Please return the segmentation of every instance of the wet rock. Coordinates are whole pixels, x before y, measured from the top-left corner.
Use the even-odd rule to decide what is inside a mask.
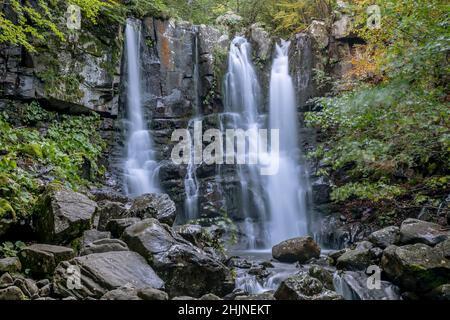
[[[128,251],[128,248],[126,244],[122,241],[118,239],[99,239],[89,244],[82,249],[80,253],[80,256],[82,256],[95,253],[101,253],[115,251]]]
[[[373,257],[370,249],[364,249],[360,250],[354,249],[356,250],[348,250],[337,259],[336,267],[337,269],[350,270],[356,271],[357,270],[364,270],[370,265],[374,263],[372,261]]]
[[[381,265],[385,273],[393,282],[398,284],[403,289],[415,292],[426,292],[444,284],[450,283],[450,260],[444,257],[442,250],[438,248],[433,248],[421,243],[419,244],[407,245],[400,247],[393,245],[385,249],[381,261]]]
[[[117,192],[113,190],[103,189],[92,189],[94,190],[90,190],[90,192],[93,196],[95,201],[98,202],[104,201],[106,200],[112,202],[117,202],[125,204],[126,203],[130,201],[130,199],[126,196],[121,193]]]
[[[111,233],[107,231],[101,231],[94,229],[89,229],[91,230],[87,230],[83,233],[82,242],[82,246],[85,247],[97,240],[103,239],[107,239],[111,238]]]
[[[43,279],[38,281],[37,280],[36,284],[38,288],[41,288],[49,284],[50,284],[50,280],[48,279]]]
[[[207,301],[216,300],[222,300],[221,298],[213,294],[209,293],[210,294],[206,294],[200,297],[199,300],[209,300]]]
[[[84,195],[59,186],[48,188],[48,190],[39,198],[37,207],[39,212],[35,215],[35,225],[38,236],[43,242],[68,243],[76,238],[81,236],[84,230],[90,229],[92,219],[97,207],[96,203]]]
[[[383,249],[391,245],[397,244],[400,238],[400,230],[398,227],[394,226],[390,226],[385,228],[384,228],[374,232],[373,233],[369,235],[368,240],[374,244],[375,245]]]
[[[159,277],[140,255],[134,252],[126,251],[98,253],[75,258],[71,260],[60,263],[55,271],[53,282],[55,292],[63,297],[72,296],[80,299],[89,297],[100,298],[107,292],[129,284],[137,288],[141,288],[150,286],[159,289],[164,287],[164,283]],[[75,270],[80,270],[81,279],[81,285],[77,290],[76,286],[72,289],[67,287],[68,280],[73,279]]]
[[[222,264],[211,257],[211,255],[193,245],[176,234],[171,228],[155,219],[146,219],[127,228],[122,237],[124,241],[128,244],[129,248],[143,255],[161,276],[166,282],[167,293],[172,296],[187,295],[198,297],[207,293],[212,293],[222,295],[227,293],[231,285],[231,275],[229,269]]]
[[[179,235],[197,247],[202,248],[209,245],[209,243],[212,240],[206,229],[198,225],[188,224],[186,225],[175,226],[174,229]]]
[[[0,276],[0,288],[9,286],[13,284],[14,280],[9,273],[5,273]]]
[[[443,300],[447,301],[450,300],[450,284],[444,284],[434,289],[430,292],[426,294],[426,296],[428,299],[435,300]]]
[[[33,280],[21,277],[17,277],[14,281],[13,285],[19,288],[27,297],[32,298],[37,297],[39,290],[39,289]]]
[[[106,230],[106,226],[108,222],[112,219],[116,219],[125,218],[127,211],[124,204],[119,202],[103,201],[98,204],[98,208],[96,214],[98,217],[98,227],[97,225],[98,230],[102,231]]]
[[[331,272],[320,266],[314,265],[308,269],[308,274],[313,277],[317,279],[322,283],[325,288],[330,290],[334,290],[333,281],[333,276]]]
[[[368,276],[362,271],[355,272],[354,271],[335,272],[333,279],[335,289],[337,293],[341,295],[347,300],[400,300],[400,289],[388,281],[380,280],[379,288],[373,287],[369,289],[368,286]]]
[[[232,257],[228,259],[227,265],[228,267],[233,268],[249,269],[251,268],[253,264],[249,261],[245,259],[237,257]]]
[[[62,261],[72,259],[75,255],[74,250],[70,248],[45,244],[33,244],[33,245],[25,247],[19,254],[20,261],[25,269],[29,269],[32,274],[39,275],[48,275],[52,274],[57,265]]]
[[[401,224],[400,231],[400,244],[407,244],[422,243],[428,245],[433,246],[449,238],[449,230],[444,228],[437,224],[416,219],[407,219]]]
[[[276,300],[276,299],[273,292],[264,292],[264,293],[249,295],[244,295],[236,296],[234,300],[264,300],[268,301],[272,300]]]
[[[311,276],[306,273],[302,272],[302,273],[289,277],[282,282],[276,291],[274,295],[277,300],[341,300],[342,297],[333,292],[324,288],[323,284],[317,279]]]
[[[142,300],[137,294],[137,289],[128,286],[124,286],[107,292],[101,297],[101,300]]]
[[[272,47],[272,43],[270,35],[267,31],[265,31],[263,27],[262,27],[258,24],[254,24],[250,26],[250,33],[251,39],[255,44],[256,42],[256,51],[257,57],[258,57],[263,60],[265,60],[269,58],[271,53]]]
[[[320,257],[320,248],[318,244],[310,237],[299,237],[284,241],[276,245],[272,249],[272,256],[276,259],[282,262],[297,262],[303,263],[307,261],[312,258],[316,258]]]
[[[137,294],[141,299],[146,300],[168,300],[168,295],[166,292],[156,289],[149,287],[146,288],[138,289]]]
[[[2,289],[0,289],[0,300],[23,300],[25,299],[25,295],[23,293],[18,287],[14,286],[9,286],[9,287]]]
[[[0,274],[3,273],[7,272],[11,273],[20,272],[20,271],[22,267],[20,261],[17,257],[8,257],[6,258],[0,259]]]
[[[134,200],[130,209],[129,210],[129,215],[133,217],[138,217],[142,219],[150,218],[154,218],[163,223],[170,225],[172,225],[176,216],[176,210],[175,203],[170,199],[169,195],[165,194],[144,194]]]
[[[125,229],[130,226],[141,221],[141,219],[139,218],[125,218],[121,219],[113,219],[108,222],[106,228],[106,230],[110,231],[113,237],[117,238],[121,237]]]
[[[52,288],[51,284],[48,284],[39,289],[38,295],[41,297],[47,297],[51,294],[52,290]]]

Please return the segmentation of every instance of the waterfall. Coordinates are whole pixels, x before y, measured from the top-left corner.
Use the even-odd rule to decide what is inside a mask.
[[[298,130],[297,125],[298,119],[293,82],[289,72],[289,62],[288,53],[290,42],[282,40],[280,45],[276,44],[276,55],[274,59],[271,72],[270,87],[269,129],[279,129],[279,171],[274,175],[268,176],[267,191],[271,216],[270,221],[270,241],[272,245],[287,239],[307,234],[307,193],[308,189],[305,176],[305,167],[300,165],[300,151],[298,141]]]
[[[197,166],[195,163],[195,145],[194,143],[195,139],[201,139],[201,137],[194,137],[191,141],[190,156],[184,181],[185,195],[184,207],[185,211],[185,218],[188,220],[199,218],[199,186],[197,178]],[[193,106],[194,113],[188,124],[188,129],[192,133],[194,127],[201,119],[200,83],[199,60],[198,26],[193,26],[193,88]]]
[[[138,196],[142,194],[159,192],[158,175],[158,164],[154,158],[154,152],[152,148],[152,140],[147,127],[143,113],[141,101],[142,97],[140,61],[141,21],[128,19],[125,30],[125,40],[127,75],[126,87],[127,123],[126,159],[124,165],[124,182],[126,194],[133,197]]]
[[[241,129],[245,130],[256,129],[263,127],[264,118],[258,113],[261,106],[261,91],[256,74],[251,61],[251,50],[250,45],[244,37],[237,37],[231,42],[228,60],[228,70],[224,80],[225,101],[224,114],[221,115],[221,129]],[[264,182],[259,171],[259,165],[237,164],[237,172],[240,183],[241,195],[241,215],[245,222],[245,231],[249,240],[247,245],[248,249],[254,249],[257,247],[264,247],[266,244],[266,235],[264,231],[264,223],[267,219],[266,214],[266,205],[264,201]],[[256,231],[255,224],[260,223],[258,227],[260,230],[258,237],[255,236]],[[251,155],[247,152],[246,157],[247,161]],[[259,246],[254,239],[258,239],[260,243]],[[252,235],[247,233],[251,231]]]

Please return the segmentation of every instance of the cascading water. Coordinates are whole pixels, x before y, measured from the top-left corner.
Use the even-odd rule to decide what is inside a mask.
[[[140,52],[141,30],[141,22],[137,20],[128,19],[125,30],[125,40],[127,73],[126,90],[127,97],[126,101],[127,109],[127,152],[124,166],[125,190],[126,194],[133,197],[148,193],[159,193],[158,172],[158,164],[154,158],[154,152],[152,148],[152,142],[143,114],[141,102],[142,97],[141,92]]]
[[[184,208],[185,206],[185,218],[188,220],[194,219],[199,217],[199,186],[197,178],[197,166],[195,160],[195,146],[194,141],[200,139],[201,142],[201,137],[196,137],[194,136],[191,142],[190,156],[184,181],[185,195]],[[199,132],[194,130],[194,126],[198,125],[201,120],[200,84],[199,64],[198,35],[198,29],[195,25],[192,30],[193,34],[193,93],[194,101],[193,99],[194,114],[188,124],[188,129],[191,132]]]
[[[300,164],[300,151],[298,143],[298,132],[297,123],[298,119],[293,82],[289,73],[289,66],[288,53],[290,42],[282,40],[280,45],[276,44],[276,54],[272,67],[270,85],[269,129],[279,129],[279,171],[274,175],[268,176],[267,187],[267,192],[271,217],[269,222],[270,236],[270,241],[272,245],[287,239],[307,234],[307,197],[308,189],[305,176],[305,167]]]
[[[228,70],[226,75],[224,84],[225,96],[225,111],[221,118],[221,129],[241,129],[245,130],[262,128],[263,117],[259,114],[261,91],[256,74],[251,61],[251,50],[250,45],[244,37],[236,37],[232,42],[230,48],[228,62]],[[267,219],[263,193],[263,180],[259,171],[259,165],[249,164],[247,160],[246,164],[237,164],[237,171],[241,186],[241,212],[244,217],[247,231],[256,232],[252,217],[255,217],[258,222],[263,224]],[[261,246],[265,246],[265,233],[264,230],[257,236]],[[247,245],[248,249],[255,249],[258,245],[256,241],[250,240]],[[248,234],[249,239],[256,239],[254,234]],[[251,155],[247,152],[246,159],[248,160]]]

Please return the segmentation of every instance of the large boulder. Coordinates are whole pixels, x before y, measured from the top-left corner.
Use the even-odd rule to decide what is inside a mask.
[[[422,243],[428,245],[433,246],[449,238],[450,233],[448,229],[443,227],[440,225],[433,223],[416,219],[407,219],[401,224],[400,231],[400,244],[407,244]]]
[[[442,248],[433,248],[421,243],[419,244],[407,245],[400,247],[393,245],[385,249],[381,261],[381,266],[388,277],[404,289],[415,292],[423,293],[433,289],[443,284],[450,283],[450,260],[445,257]]]
[[[297,262],[303,263],[307,261],[312,258],[319,258],[321,249],[319,245],[310,237],[299,237],[287,240],[286,240],[276,245],[272,248],[272,256],[276,259],[282,262]]]
[[[51,275],[55,269],[58,264],[62,261],[68,260],[72,259],[75,255],[75,253],[73,249],[66,247],[44,244],[33,244],[22,249],[19,255],[20,260],[24,268],[25,269],[29,269],[32,274],[37,275]]]
[[[390,226],[376,231],[369,235],[368,240],[374,244],[375,245],[383,249],[391,245],[397,244],[399,240],[400,236],[399,233],[400,229],[396,226]]]
[[[212,293],[222,295],[226,294],[230,289],[231,274],[229,269],[221,263],[217,261],[208,253],[194,246],[175,233],[171,228],[166,225],[162,224],[156,219],[151,218],[142,221],[131,226],[126,229],[122,237],[124,241],[128,244],[129,248],[139,253],[146,258],[158,273],[166,282],[166,287],[170,296],[189,295],[195,297],[199,297],[207,293]]]
[[[98,203],[98,209],[96,213],[98,218],[98,222],[97,229],[101,231],[106,230],[106,226],[108,222],[112,219],[116,219],[125,218],[127,211],[124,204],[119,202],[115,202],[104,200]]]
[[[41,241],[46,242],[63,243],[68,243],[74,239],[81,236],[84,230],[90,229],[92,219],[97,207],[96,203],[84,195],[62,187],[58,186],[50,187],[39,199],[34,217],[37,235]]]
[[[373,264],[372,259],[373,261],[373,252],[369,249],[355,249],[353,250],[348,250],[339,257],[336,264],[337,269],[350,270],[365,270],[368,266]]]
[[[110,232],[112,236],[116,238],[120,238],[122,235],[125,229],[130,226],[141,221],[141,219],[136,217],[130,217],[132,218],[113,219],[107,222],[106,229]]]
[[[75,258],[71,260],[60,263],[55,271],[53,282],[55,292],[64,297],[72,296],[80,299],[89,297],[100,298],[107,292],[121,287],[125,285],[131,285],[136,288],[152,287],[158,289],[164,288],[164,283],[140,255],[134,252],[126,251],[98,253]],[[79,284],[76,280],[80,280]]]
[[[281,283],[274,295],[276,299],[281,300],[342,300],[342,297],[330,290],[324,288],[323,284],[317,279],[311,276],[304,272],[294,275],[289,277],[283,281]]]
[[[98,239],[85,246],[80,252],[81,256],[95,253],[99,253],[115,251],[128,251],[128,248],[126,244],[122,241],[118,239]]]
[[[174,202],[170,198],[167,194],[155,194],[145,194],[136,198],[133,202],[131,207],[129,210],[129,216],[136,217],[143,219],[150,218],[154,218],[163,223],[170,225],[172,225],[175,219],[176,215],[176,207]]]

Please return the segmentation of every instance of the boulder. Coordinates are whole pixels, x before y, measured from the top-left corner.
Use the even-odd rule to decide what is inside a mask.
[[[36,284],[34,280],[26,278],[19,276],[14,281],[13,285],[17,287],[29,298],[36,298],[38,297],[39,289]]]
[[[110,231],[112,236],[116,238],[120,238],[122,235],[125,229],[130,226],[142,220],[139,218],[123,218],[121,219],[113,219],[108,222],[106,228],[106,230]]]
[[[7,272],[11,273],[20,272],[20,271],[22,267],[20,261],[17,257],[9,257],[1,259],[0,260],[0,274]]]
[[[12,285],[14,281],[14,280],[10,274],[9,273],[5,273],[0,276],[0,288],[6,287]]]
[[[143,300],[168,300],[168,294],[165,292],[154,288],[148,287],[140,289],[137,291],[137,295]]]
[[[396,226],[391,226],[384,228],[374,232],[373,233],[369,235],[368,240],[374,244],[374,245],[379,247],[383,249],[391,245],[397,244],[399,240],[400,236],[400,229]]]
[[[450,299],[450,284],[444,284],[434,289],[428,293],[426,294],[426,298],[433,300],[442,300],[449,301]]]
[[[108,252],[115,251],[128,251],[128,248],[126,244],[122,241],[118,239],[99,239],[89,244],[83,248],[80,252],[80,256],[88,255],[88,254]]]
[[[143,219],[150,218],[154,218],[161,222],[172,226],[176,216],[176,207],[174,202],[170,199],[169,195],[165,194],[145,194],[134,199],[134,200],[130,209],[129,210],[129,216],[136,217]]]
[[[42,242],[61,243],[67,243],[82,235],[84,230],[90,229],[92,219],[97,207],[96,203],[84,195],[59,186],[51,187],[42,195],[38,201],[37,210],[34,215],[36,231],[39,238]]]
[[[19,254],[20,261],[25,269],[29,269],[32,274],[37,275],[51,275],[58,264],[62,261],[68,260],[72,259],[75,255],[75,253],[73,249],[66,247],[44,244],[34,244],[23,248]]]
[[[325,22],[317,20],[313,20],[310,25],[309,27],[309,31],[311,35],[317,44],[318,49],[323,49],[327,47],[329,43],[329,36],[327,28]]]
[[[416,292],[426,292],[435,288],[443,284],[450,283],[450,260],[444,257],[442,249],[437,248],[433,248],[424,244],[419,244],[407,245],[400,247],[393,245],[385,249],[381,261],[381,265],[385,273],[392,281],[400,286],[404,289]]]
[[[368,249],[363,249],[361,250],[356,249],[352,250],[348,250],[337,259],[336,267],[337,269],[350,270],[356,271],[357,270],[365,270],[368,266],[373,264],[373,257],[372,252]]]
[[[250,26],[250,33],[251,39],[256,45],[256,51],[257,57],[263,60],[267,60],[270,56],[272,48],[272,40],[269,33],[261,26],[257,23]]]
[[[316,265],[312,265],[308,270],[308,274],[313,277],[317,279],[322,283],[325,288],[330,290],[334,290],[333,281],[333,276],[331,272],[320,266]]]
[[[106,292],[101,298],[101,300],[142,300],[137,294],[137,289],[132,287],[126,286],[125,286]]]
[[[120,251],[116,252],[97,253],[75,258],[69,261],[65,261],[59,264],[55,272],[53,280],[54,291],[58,294],[64,297],[71,296],[80,299],[89,297],[96,298],[100,298],[107,292],[121,287],[125,285],[130,285],[136,288],[152,287],[159,289],[164,288],[164,283],[154,271],[146,262],[144,258],[135,252],[125,251]]]
[[[264,292],[264,293],[248,295],[240,295],[236,296],[234,300],[264,300],[268,301],[272,300],[276,300],[276,298],[274,296],[273,292]]]
[[[207,293],[212,293],[220,295],[226,294],[228,290],[232,289],[231,276],[230,270],[221,263],[217,261],[209,254],[185,240],[175,233],[171,228],[166,225],[162,224],[156,219],[151,218],[142,221],[131,226],[126,229],[122,237],[124,241],[128,244],[129,248],[139,253],[145,257],[166,282],[166,287],[170,296],[188,295],[198,297]]]
[[[0,289],[0,300],[25,300],[26,297],[25,296],[21,290],[18,287],[14,286],[9,286],[9,287],[2,289]]]
[[[204,228],[199,225],[189,224],[184,225],[180,225],[174,227],[175,232],[188,241],[199,248],[203,248],[209,246],[213,240],[212,236],[207,232],[206,228]]]
[[[107,239],[111,238],[111,233],[107,231],[99,231],[95,229],[89,229],[91,230],[87,230],[83,233],[82,242],[82,247],[85,247],[97,240],[103,239]]]
[[[106,230],[107,223],[112,219],[116,219],[125,218],[127,210],[126,211],[125,205],[119,202],[113,202],[106,200],[98,203],[98,208],[96,214],[98,217],[98,224],[97,229],[101,231]]]
[[[282,262],[297,262],[303,263],[307,261],[312,258],[316,258],[320,257],[320,252],[321,250],[318,244],[310,237],[299,237],[287,240],[286,240],[276,245],[272,248],[272,256],[276,259]]]
[[[440,225],[430,222],[420,220],[416,219],[407,219],[402,222],[400,229],[400,244],[407,244],[422,243],[428,245],[433,246],[449,238],[449,232],[448,228],[445,228]]]
[[[343,298],[332,291],[325,289],[322,283],[317,279],[311,276],[304,272],[289,277],[281,282],[274,295],[277,300],[340,300]]]

